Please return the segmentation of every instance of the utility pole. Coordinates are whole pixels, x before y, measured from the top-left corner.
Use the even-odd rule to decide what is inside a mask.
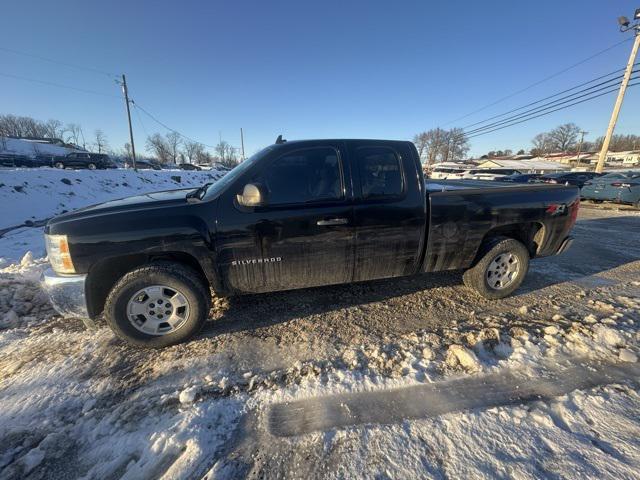
[[[244,142],[243,133],[243,129],[241,126],[240,130],[241,138],[241,143],[242,161],[246,160],[245,159],[245,155]]]
[[[125,75],[122,73],[122,88],[125,100],[127,114],[128,118],[128,122],[130,139],[132,154],[134,172],[135,170],[137,173],[136,157],[132,125],[130,111],[130,107],[129,103],[128,92]]]
[[[615,127],[628,83],[630,78],[637,53],[640,46],[640,23],[630,26],[629,20],[625,17],[620,17],[618,20],[621,26],[621,31],[626,31],[630,29],[635,29],[635,38],[631,52],[620,87],[620,88],[613,110],[599,156],[598,162],[595,171],[598,173],[602,173],[604,166],[610,143]],[[640,20],[640,8],[635,11],[634,20]]]
[[[576,159],[577,166],[581,165],[580,164],[580,156],[584,139],[584,136],[589,133],[585,131],[581,131],[581,136],[578,148]]]

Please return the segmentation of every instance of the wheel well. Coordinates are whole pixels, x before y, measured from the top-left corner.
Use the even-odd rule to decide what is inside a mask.
[[[164,252],[156,254],[136,254],[102,260],[92,266],[87,277],[85,289],[88,312],[90,317],[94,318],[102,313],[106,299],[110,291],[117,281],[127,273],[142,266],[158,261],[167,261],[186,265],[197,271],[205,285],[211,286],[205,273],[197,259],[191,255],[183,252]]]
[[[545,237],[545,230],[544,225],[538,222],[529,222],[529,223],[505,225],[491,229],[484,237],[482,243],[483,244],[493,237],[499,236],[503,236],[515,239],[524,244],[532,258],[536,255]]]

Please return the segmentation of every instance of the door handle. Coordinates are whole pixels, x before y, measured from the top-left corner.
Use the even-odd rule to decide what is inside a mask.
[[[348,219],[346,218],[335,218],[331,219],[323,220],[318,220],[317,223],[318,226],[324,226],[343,225],[348,224]]]

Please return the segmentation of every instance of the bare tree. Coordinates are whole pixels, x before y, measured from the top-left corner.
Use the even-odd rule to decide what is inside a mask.
[[[446,142],[442,147],[443,151],[441,155],[442,161],[456,161],[464,159],[470,147],[468,139],[464,131],[460,128],[454,128],[446,132]]]
[[[0,115],[0,134],[5,136],[22,137],[43,137],[47,136],[47,129],[44,123],[29,117],[10,115]]]
[[[126,162],[132,162],[133,157],[132,153],[131,144],[127,142],[126,142],[123,147],[122,156]]]
[[[552,146],[556,151],[568,152],[574,150],[577,145],[577,141],[581,130],[575,123],[568,123],[559,126],[554,129],[548,134]]]
[[[66,141],[72,143],[76,145],[81,145],[81,139],[83,138],[83,134],[82,129],[80,125],[75,123],[67,124],[66,129],[67,136]]]
[[[95,143],[94,142],[95,147],[98,151],[98,153],[102,153],[104,151],[108,148],[108,142],[106,136],[102,130],[98,129],[94,131],[94,135]]]
[[[183,145],[183,152],[187,159],[189,163],[193,163],[199,155],[204,149],[203,145],[197,142],[191,141],[186,141]]]
[[[180,152],[179,153],[179,148],[181,144],[181,139],[180,135],[176,132],[170,132],[165,135],[169,155],[171,163],[177,164],[178,157]]]
[[[210,153],[203,149],[202,150],[197,152],[195,157],[196,161],[197,164],[202,165],[212,165],[213,161],[213,159]]]
[[[431,165],[439,161],[447,141],[447,131],[440,128],[437,128],[422,132],[414,136],[414,141],[422,162]]]
[[[54,139],[61,139],[62,141],[66,129],[61,121],[54,119],[50,119],[44,124],[45,134],[46,137]]]
[[[532,140],[533,147],[530,153],[536,156],[540,156],[548,153],[551,146],[551,141],[549,137],[548,133],[538,133]]]
[[[222,140],[216,145],[215,150],[218,162],[223,165],[229,167],[233,167],[238,164],[238,160],[236,155],[235,148],[231,146],[228,142]]]
[[[167,142],[165,138],[161,135],[159,133],[155,133],[147,138],[146,145],[146,150],[155,156],[160,163],[165,164],[170,161],[169,147]]]

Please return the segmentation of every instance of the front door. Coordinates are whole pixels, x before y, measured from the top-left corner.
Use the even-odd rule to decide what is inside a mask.
[[[239,292],[263,292],[350,282],[353,274],[354,256],[354,235],[352,191],[344,178],[349,178],[341,141],[307,148],[297,148],[293,144],[262,163],[255,173],[241,183],[258,183],[265,192],[266,205],[252,208],[240,207],[236,201],[233,212],[221,206],[220,212],[227,211],[227,216],[242,224],[242,228],[229,231],[229,226],[221,225],[222,243],[219,258],[222,274],[231,290]],[[238,185],[237,191],[228,192],[234,195],[242,190],[243,185]],[[226,194],[220,201],[233,201]]]

